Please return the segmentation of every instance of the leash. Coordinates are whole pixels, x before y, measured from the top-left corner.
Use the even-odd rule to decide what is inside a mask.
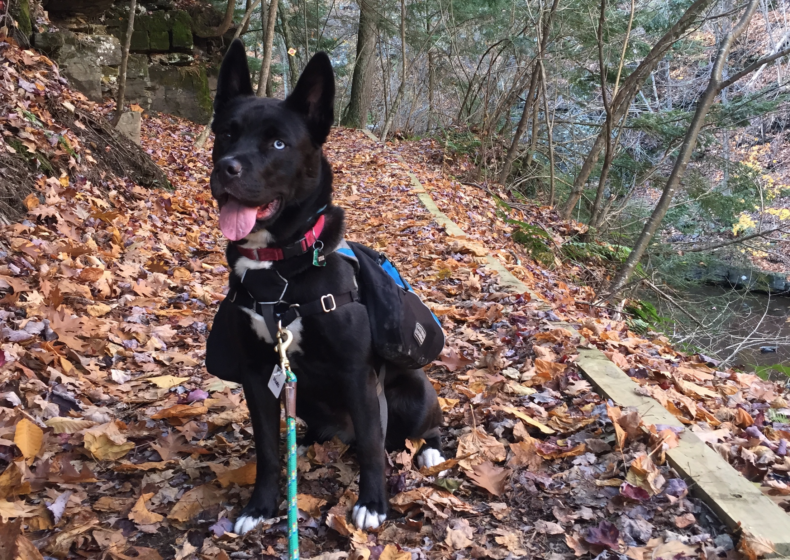
[[[288,503],[288,536],[289,560],[299,560],[298,524],[297,489],[297,463],[296,440],[296,385],[297,379],[295,375],[290,369],[290,363],[286,353],[287,349],[293,341],[293,333],[280,323],[277,335],[277,348],[280,358],[280,366],[286,376],[285,391],[285,408],[287,420],[287,444],[288,454],[287,459],[288,481],[287,489]]]

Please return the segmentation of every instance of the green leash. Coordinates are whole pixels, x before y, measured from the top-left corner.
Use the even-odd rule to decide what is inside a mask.
[[[290,363],[285,352],[293,340],[293,334],[286,328],[280,325],[277,335],[281,369],[286,374],[285,393],[285,408],[287,420],[287,437],[288,457],[287,461],[288,477],[287,493],[288,497],[288,536],[289,560],[299,560],[297,489],[297,462],[296,439],[296,385],[297,379],[295,375],[290,369]]]

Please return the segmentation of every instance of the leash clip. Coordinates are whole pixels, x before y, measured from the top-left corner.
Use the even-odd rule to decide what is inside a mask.
[[[291,344],[293,340],[293,334],[287,327],[283,327],[280,320],[278,324],[277,340],[278,340],[277,348],[280,358],[280,366],[283,371],[287,373],[290,368],[290,363],[286,353],[287,349]]]

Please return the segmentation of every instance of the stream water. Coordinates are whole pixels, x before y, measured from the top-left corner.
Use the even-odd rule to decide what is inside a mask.
[[[657,306],[660,316],[672,319],[674,324],[664,329],[673,332],[673,340],[712,354],[723,360],[731,356],[730,364],[752,369],[756,366],[787,366],[790,370],[790,297],[739,291],[716,286],[697,285],[672,294],[675,304],[656,297],[654,293],[643,293],[644,298]],[[687,315],[693,315],[705,328],[697,324]],[[772,377],[776,377],[777,373],[773,372]]]

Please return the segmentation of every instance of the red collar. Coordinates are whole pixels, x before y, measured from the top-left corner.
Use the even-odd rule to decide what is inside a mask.
[[[254,249],[245,248],[237,245],[237,248],[243,257],[257,261],[274,261],[283,260],[288,258],[306,253],[313,248],[321,234],[325,223],[324,215],[321,214],[313,227],[305,233],[302,239],[290,245],[283,247],[269,247]]]

